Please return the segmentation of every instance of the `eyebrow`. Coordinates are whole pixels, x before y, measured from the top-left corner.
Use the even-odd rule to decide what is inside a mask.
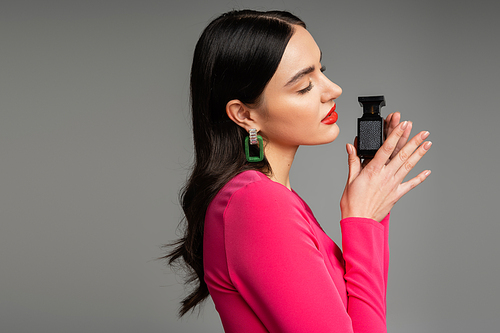
[[[313,64],[312,66],[305,68],[300,71],[293,76],[285,85],[285,87],[292,85],[298,81],[304,76],[311,73],[315,70],[315,66]],[[322,59],[322,51],[320,51],[320,63]]]
[[[311,66],[306,68],[305,68],[300,71],[293,76],[285,85],[285,87],[289,86],[295,83],[301,79],[304,76],[311,73],[315,70],[315,66]]]

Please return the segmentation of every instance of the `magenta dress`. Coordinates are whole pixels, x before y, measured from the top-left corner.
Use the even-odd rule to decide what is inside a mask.
[[[307,333],[348,332],[386,332],[386,292],[389,258],[388,240],[389,215],[381,222],[365,218],[347,218],[340,221],[343,252],[326,234],[316,220],[307,204],[294,192],[256,171],[245,171],[228,182],[209,205],[205,219],[203,252],[205,279],[226,333],[295,332]]]

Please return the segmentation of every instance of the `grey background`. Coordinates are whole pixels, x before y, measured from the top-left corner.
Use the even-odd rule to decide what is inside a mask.
[[[416,169],[434,171],[428,180],[401,200],[393,211],[391,238],[392,257],[388,297],[388,324],[390,332],[497,332],[500,325],[500,251],[498,149],[500,55],[498,14],[499,6],[492,1],[324,1],[315,0],[247,1],[225,0],[168,2],[160,1],[1,1],[0,9],[0,331],[6,332],[222,332],[220,321],[210,301],[200,313],[178,320],[175,313],[183,290],[180,277],[154,259],[162,254],[159,246],[176,238],[176,228],[181,215],[177,197],[192,159],[188,95],[190,61],[197,38],[210,19],[232,8],[287,9],[304,19],[322,50],[328,76],[345,90],[338,102],[340,136],[332,145],[300,148],[292,170],[292,186],[309,204],[331,237],[340,243],[338,203],[345,183],[347,168],[344,146],[355,136],[355,120],[362,111],[357,104],[358,95],[384,94],[388,102],[383,114],[401,110],[404,119],[413,120],[415,131],[430,130],[434,147]]]

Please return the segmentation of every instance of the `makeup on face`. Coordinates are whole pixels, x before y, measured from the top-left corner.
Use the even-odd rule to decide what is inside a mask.
[[[328,125],[334,124],[338,119],[338,115],[335,110],[336,110],[336,104],[334,104],[334,105],[328,114],[321,122]]]

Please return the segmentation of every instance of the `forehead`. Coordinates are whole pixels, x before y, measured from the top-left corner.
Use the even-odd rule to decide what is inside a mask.
[[[288,44],[276,72],[271,81],[275,81],[275,83],[284,85],[292,77],[299,71],[311,66],[317,66],[320,60],[321,52],[315,41],[309,32],[302,27],[296,25],[295,30]]]

